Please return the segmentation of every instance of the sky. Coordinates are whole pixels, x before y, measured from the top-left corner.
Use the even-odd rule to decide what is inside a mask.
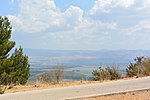
[[[11,22],[13,29],[12,36],[11,40],[16,41],[17,46],[21,46],[24,48],[40,49],[61,50],[98,50],[105,49],[112,50],[125,49],[129,50],[144,49],[150,49],[150,0],[0,0],[0,16],[7,16]]]

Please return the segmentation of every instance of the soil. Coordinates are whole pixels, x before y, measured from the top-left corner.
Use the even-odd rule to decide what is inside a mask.
[[[72,86],[78,85],[89,84],[100,83],[97,81],[74,81],[72,82],[64,82],[57,84],[50,84],[35,82],[37,83],[29,83],[26,85],[18,85],[11,88],[7,88],[5,91],[5,93],[11,93],[20,92],[27,91],[36,90],[45,89],[54,88],[58,88]]]
[[[130,92],[126,92],[115,94],[100,96],[92,97],[88,98],[76,99],[79,100],[150,100],[150,89],[146,89],[148,90],[143,90]]]

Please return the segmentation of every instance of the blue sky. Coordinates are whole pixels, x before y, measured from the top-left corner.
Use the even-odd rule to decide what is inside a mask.
[[[150,0],[0,0],[0,14],[9,18],[11,22],[13,27],[12,40],[16,41],[18,47],[20,45],[25,48],[45,49],[60,50],[95,50],[108,49],[112,50],[121,49],[133,49],[131,50],[140,49],[150,49],[150,10],[149,12],[150,6]]]

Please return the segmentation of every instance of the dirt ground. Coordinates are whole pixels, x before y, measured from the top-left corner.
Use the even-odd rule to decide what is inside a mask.
[[[92,97],[88,98],[78,99],[76,100],[150,100],[150,89],[148,90],[144,90],[129,92],[125,92],[117,94],[106,95],[104,96]]]
[[[99,81],[73,81],[71,82],[63,82],[59,84],[49,84],[38,82],[28,83],[25,85],[19,85],[12,87],[14,88],[9,88],[8,90],[8,87],[5,91],[5,93],[10,93],[21,92],[25,91],[38,90],[42,89],[57,88],[65,87],[79,85],[87,84],[91,84],[100,83]],[[119,80],[123,80],[134,79],[135,77],[131,78],[127,78],[119,79]],[[117,81],[119,81],[117,80],[107,80],[105,81],[102,82]]]
[[[89,84],[100,83],[97,81],[74,81],[72,82],[65,82],[57,84],[52,84],[38,83],[30,83],[26,85],[19,85],[15,86],[12,88],[7,88],[5,91],[5,93],[11,93],[20,92],[27,91],[36,90],[45,89],[54,88],[58,88],[72,86],[78,85]]]
[[[21,92],[25,91],[38,90],[43,89],[54,88],[58,88],[71,86],[80,85],[86,84],[90,84],[101,83],[98,81],[73,81],[71,82],[63,82],[59,84],[48,84],[39,82],[35,82],[31,83],[33,82],[28,83],[25,85],[19,85],[15,86],[12,88],[7,88],[5,91],[5,93],[10,93]],[[131,77],[133,78],[128,78],[118,79],[121,80],[135,79],[135,77]],[[102,82],[117,81],[119,80],[117,80],[107,80],[105,81]]]

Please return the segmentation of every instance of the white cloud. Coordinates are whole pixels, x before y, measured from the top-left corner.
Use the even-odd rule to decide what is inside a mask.
[[[20,10],[17,16],[16,16],[11,15],[9,16],[11,20],[13,23],[14,27],[21,31],[30,32],[39,32],[48,28],[51,24],[56,25],[57,25],[57,20],[54,21],[53,18],[55,18],[59,17],[58,13],[58,9],[56,9],[56,7],[54,3],[54,1],[48,0],[40,1],[42,0],[31,0],[29,1],[25,0],[21,0],[20,3]],[[52,17],[47,17],[50,16]]]
[[[80,8],[75,6],[70,5],[65,11],[61,11],[55,4],[54,0],[20,0],[19,4],[20,8],[18,14],[14,15],[8,15],[13,24],[13,28],[20,34],[25,34],[29,37],[31,33],[34,36],[38,36],[36,42],[40,41],[40,45],[47,44],[44,46],[55,44],[56,47],[63,46],[69,47],[73,46],[85,49],[86,45],[89,48],[95,46],[96,49],[98,45],[105,48],[105,43],[109,47],[109,46],[113,48],[112,44],[122,46],[121,44],[124,43],[124,45],[127,38],[131,42],[135,42],[139,37],[143,36],[148,39],[150,30],[150,12],[149,14],[150,1],[148,0],[141,1],[137,0],[138,1],[132,0],[96,0],[92,9],[87,12]],[[134,40],[129,37],[137,38]]]
[[[101,33],[97,31],[104,30],[115,30],[117,26],[118,25],[114,22],[105,22],[97,21],[84,17],[84,12],[81,8],[73,6],[70,6],[65,12],[61,12],[56,6],[54,0],[21,0],[20,3],[20,9],[19,13],[15,16],[16,15],[9,15],[9,17],[11,20],[16,31],[18,31],[26,33],[33,33],[31,34],[38,33],[44,33],[45,36],[50,37],[48,36],[53,36],[54,38],[67,39],[69,40],[73,38],[74,39],[78,40],[79,39],[86,39],[88,40],[93,38],[95,33],[97,33],[101,34]]]
[[[150,10],[150,0],[143,0],[143,1],[140,6],[139,8],[138,6],[138,10],[143,12],[150,13],[149,8]]]
[[[132,35],[137,35],[141,34],[144,35],[149,34],[150,30],[150,20],[143,20],[141,21],[140,21],[135,25],[131,27],[124,30],[125,34]]]
[[[11,15],[9,15],[9,16],[13,23],[14,27],[15,27],[21,31],[32,33],[35,32],[39,32],[44,31],[48,29],[50,31],[59,31],[71,28],[75,25],[79,23],[82,19],[83,12],[80,8],[71,6],[71,7],[66,10],[66,12],[60,12],[60,11],[56,6],[53,0],[29,0],[31,1],[25,0],[21,0],[20,3],[20,10],[17,16]]]
[[[146,8],[150,8],[150,0],[144,0],[143,6],[144,10]]]
[[[96,0],[94,5],[92,9],[90,11],[91,16],[92,15],[98,12],[99,12],[102,13],[100,12],[105,13],[109,13],[113,8],[118,7],[126,8],[132,6],[134,4],[134,0]]]
[[[126,8],[132,6],[134,4],[134,0],[118,0],[114,1],[118,6],[125,7]]]

